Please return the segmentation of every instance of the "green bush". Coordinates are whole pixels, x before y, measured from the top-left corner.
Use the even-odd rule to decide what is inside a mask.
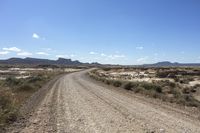
[[[108,86],[109,84],[110,86],[111,82],[110,80],[106,80],[105,82]]]
[[[169,82],[169,86],[173,88],[176,87],[176,84],[172,82]]]
[[[15,89],[18,91],[35,91],[33,90],[37,88],[35,88],[29,84],[24,84]]]
[[[144,89],[149,90],[154,90],[159,93],[162,93],[162,88],[159,86],[155,84],[149,83],[143,83],[145,82],[141,83],[141,85]]]
[[[128,83],[124,85],[124,89],[128,90],[132,90],[132,84],[133,83],[129,82]]]
[[[138,87],[138,83],[134,82],[128,82],[124,85],[124,89],[129,90],[133,90]]]
[[[12,93],[6,92],[0,92],[0,132],[2,128],[6,126],[4,125],[6,125],[15,121],[17,118],[18,113],[17,108],[14,104],[14,99],[13,101]]]
[[[110,71],[112,69],[110,68],[103,68],[104,71]]]
[[[136,93],[142,92],[144,89],[143,87],[139,86],[137,87],[132,90]]]
[[[113,85],[116,87],[120,87],[122,84],[122,82],[120,81],[113,81]]]
[[[11,86],[15,86],[20,84],[21,82],[21,80],[19,79],[17,79],[13,77],[8,77],[7,79],[6,77],[5,83],[6,85]]]
[[[42,77],[40,76],[33,76],[35,77],[30,77],[27,82],[30,83],[34,83],[38,81],[42,81]]]

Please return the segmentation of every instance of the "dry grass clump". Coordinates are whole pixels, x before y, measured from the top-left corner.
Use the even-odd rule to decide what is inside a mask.
[[[2,91],[1,89],[0,94],[0,132],[2,131],[5,126],[13,122],[17,119],[18,113],[18,105],[15,104],[17,104],[16,101],[15,97],[13,96],[12,92],[8,91]]]

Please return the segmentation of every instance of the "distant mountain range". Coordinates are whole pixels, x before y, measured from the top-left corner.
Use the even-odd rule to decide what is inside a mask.
[[[179,63],[177,62],[173,63],[168,61],[163,61],[165,62],[160,62],[153,64],[145,64],[142,66],[149,67],[173,67],[184,66],[189,67],[192,66],[190,67],[200,66],[200,63]]]
[[[87,66],[105,66],[103,65],[98,63],[83,63],[77,60],[74,61],[70,59],[60,58],[56,59],[58,60],[41,59],[36,58],[32,58],[26,57],[28,58],[13,58],[2,60],[0,60],[0,64],[11,65],[59,65],[76,66],[82,66],[80,65]],[[187,66],[200,66],[200,63],[176,63],[178,62],[172,63],[168,61],[163,61],[165,62],[160,62],[153,64],[149,64],[139,65],[140,68],[140,66],[147,67],[170,67]],[[116,66],[114,65],[104,65],[106,66]]]
[[[12,58],[4,60],[0,60],[0,64],[13,65],[67,65],[71,66],[86,65],[101,65],[97,63],[84,63],[80,62],[77,60],[73,61],[70,59],[60,58],[56,60],[42,59],[35,58],[31,58],[27,57],[28,58]]]

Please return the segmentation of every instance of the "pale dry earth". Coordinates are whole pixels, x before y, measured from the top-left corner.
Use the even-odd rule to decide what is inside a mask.
[[[61,77],[50,86],[49,90],[42,101],[31,115],[25,124],[25,126],[15,128],[8,132],[35,133],[42,133],[48,132],[52,133],[56,132],[61,133],[148,133],[152,132],[165,133],[200,133],[200,123],[197,113],[192,114],[191,112],[165,104],[159,104],[155,102],[152,102],[150,98],[142,98],[119,88],[110,87],[96,82],[85,76],[88,71],[89,70],[78,72],[65,75]]]

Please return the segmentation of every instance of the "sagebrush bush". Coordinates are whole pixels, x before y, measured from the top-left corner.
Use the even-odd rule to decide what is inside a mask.
[[[141,83],[141,86],[147,90],[154,90],[159,93],[162,93],[162,88],[159,86],[155,84],[150,83],[146,83],[145,82]]]
[[[21,82],[21,80],[19,79],[17,79],[13,77],[8,77],[7,79],[6,77],[5,83],[6,85],[11,86],[15,86],[20,84]]]
[[[120,87],[122,84],[122,82],[120,81],[113,81],[113,85],[116,87]]]
[[[132,86],[133,87],[131,82],[129,82],[124,85],[124,89],[128,90],[132,90]]]
[[[35,77],[30,77],[27,82],[29,83],[33,83],[38,81],[42,81],[43,80],[41,76],[33,76]]]
[[[138,87],[138,83],[136,82],[127,82],[126,84],[125,82],[124,89],[129,90],[133,90]]]
[[[2,128],[6,125],[10,123],[11,123],[17,119],[18,112],[17,109],[16,105],[14,103],[13,96],[12,98],[12,93],[10,92],[4,91],[6,92],[1,91],[3,92],[0,92],[0,132]]]
[[[24,84],[16,88],[16,91],[34,91],[35,88],[31,85],[29,84]]]

